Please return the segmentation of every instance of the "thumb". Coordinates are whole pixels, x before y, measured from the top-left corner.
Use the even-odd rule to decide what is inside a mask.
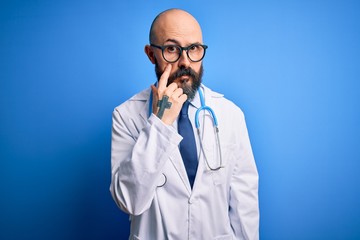
[[[153,96],[157,94],[157,87],[156,89],[155,85],[152,85],[150,86],[153,94]]]

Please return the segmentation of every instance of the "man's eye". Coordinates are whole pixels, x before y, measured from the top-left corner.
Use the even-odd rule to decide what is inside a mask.
[[[191,46],[190,46],[189,50],[193,52],[198,51],[200,47],[197,45],[193,45]]]
[[[177,53],[178,52],[178,48],[174,46],[168,46],[167,48],[166,46],[166,51],[170,53]]]

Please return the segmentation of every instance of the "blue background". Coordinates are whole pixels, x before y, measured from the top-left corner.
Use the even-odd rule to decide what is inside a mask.
[[[128,217],[118,209],[109,194],[111,115],[113,108],[155,81],[154,68],[145,55],[143,49],[148,40],[148,30],[153,19],[159,12],[172,7],[178,7],[189,11],[198,19],[203,29],[204,41],[209,47],[204,63],[204,83],[213,89],[223,93],[244,110],[260,176],[261,239],[360,239],[360,150],[359,145],[360,127],[360,78],[360,1],[300,1],[138,1],[38,1],[2,0],[0,4],[0,77],[0,239],[126,239],[129,231]]]

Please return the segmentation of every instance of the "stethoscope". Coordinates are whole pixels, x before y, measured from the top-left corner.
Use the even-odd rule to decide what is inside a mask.
[[[222,157],[220,141],[219,135],[219,131],[217,118],[212,108],[208,106],[205,103],[205,99],[202,91],[199,87],[198,91],[200,99],[201,105],[196,111],[195,116],[195,125],[200,145],[201,150],[199,154],[199,158],[197,159],[201,159],[200,158],[201,151],[204,155],[204,158],[206,163],[208,167],[211,171],[217,171],[224,167],[222,164]],[[216,140],[216,145],[218,146],[219,160],[219,165],[215,167],[213,167],[209,164],[207,156],[203,146],[203,142],[201,137],[200,130],[199,115],[201,111],[208,111],[210,114],[213,121],[214,132]],[[150,91],[149,106],[149,118],[152,113],[152,108],[153,98],[152,91]],[[165,178],[165,181],[160,187],[164,186],[167,180],[167,178],[165,174],[163,174]]]

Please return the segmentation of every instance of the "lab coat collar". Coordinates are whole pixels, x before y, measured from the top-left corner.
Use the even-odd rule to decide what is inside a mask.
[[[140,101],[145,102],[145,103],[142,109],[139,113],[141,117],[142,117],[144,121],[148,121],[146,120],[151,116],[148,116],[149,112],[149,103],[150,93],[151,89],[150,88],[142,91],[130,98],[129,101]]]
[[[219,98],[223,97],[223,94],[220,94],[211,90],[211,89],[202,84],[201,84],[200,88],[203,92],[203,93],[205,100],[205,104],[211,105],[209,104],[208,103],[212,101],[212,98]],[[193,100],[190,102],[194,107],[199,108],[201,107],[201,104],[199,92],[197,91]],[[210,95],[210,99],[209,97]]]

